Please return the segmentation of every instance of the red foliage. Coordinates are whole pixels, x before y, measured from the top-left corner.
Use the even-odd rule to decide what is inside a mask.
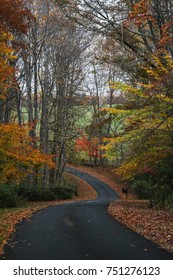
[[[77,139],[76,142],[76,151],[83,151],[88,152],[89,157],[97,157],[97,158],[99,157],[98,150],[98,144],[96,139],[88,140],[85,136],[81,136],[83,137]]]
[[[165,23],[162,27],[162,36],[159,43],[159,48],[165,48],[165,46],[172,46],[173,42],[172,36],[172,32],[171,31],[173,27],[173,21]]]
[[[142,0],[133,5],[133,9],[129,14],[129,20],[128,20],[124,23],[127,25],[129,25],[131,21],[132,22],[137,26],[139,26],[143,25],[145,21],[150,20],[151,22],[155,22],[155,20],[153,16],[152,16],[150,12],[150,8],[149,1],[143,0]]]
[[[4,30],[4,29],[9,31],[12,33],[18,32],[25,33],[26,33],[27,29],[27,23],[26,19],[27,19],[31,18],[31,14],[24,6],[23,2],[20,0],[0,0],[0,8],[1,6],[0,13],[0,28]]]

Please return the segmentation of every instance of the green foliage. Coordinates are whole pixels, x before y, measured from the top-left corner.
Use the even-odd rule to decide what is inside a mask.
[[[156,170],[157,176],[153,176],[153,179],[157,184],[167,186],[173,191],[173,158],[171,157],[169,157],[164,160],[164,161],[157,165]]]
[[[20,205],[21,204],[21,200],[17,193],[16,189],[16,185],[1,185],[0,188],[0,208],[16,207]]]
[[[134,180],[132,184],[132,189],[135,194],[141,199],[150,199],[155,207],[170,209],[172,209],[173,207],[173,160],[170,156],[170,158],[167,158],[162,162],[157,165],[156,171],[154,174],[148,173],[148,172],[137,175]]]
[[[72,185],[68,185],[61,187],[52,189],[54,194],[58,197],[56,198],[63,199],[71,199],[75,194],[76,196],[76,187]]]
[[[167,208],[173,208],[173,159],[172,157],[168,157],[162,162],[157,165],[156,171],[156,175],[152,178],[154,186],[153,189],[153,196],[154,204],[157,206]]]
[[[126,98],[125,104],[119,108],[106,108],[107,112],[116,116],[119,115],[122,120],[124,131],[117,133],[109,138],[105,139],[106,143],[105,149],[107,157],[112,159],[112,155],[119,158],[116,148],[122,145],[123,149],[123,156],[120,156],[122,160],[116,171],[124,180],[133,180],[136,176],[136,174],[140,174],[150,169],[152,174],[161,174],[162,180],[160,177],[157,185],[170,185],[170,179],[173,178],[171,169],[168,175],[165,167],[163,173],[162,170],[165,164],[165,160],[168,156],[173,157],[173,144],[172,129],[173,125],[172,108],[173,104],[171,83],[172,77],[173,62],[171,56],[166,52],[164,52],[161,57],[157,54],[150,57],[152,59],[155,66],[153,69],[149,67],[145,69],[148,81],[144,83],[138,83],[132,86],[128,84],[124,84],[119,82],[113,82],[112,85],[113,89],[119,90]],[[163,164],[158,171],[157,168],[161,162]]]
[[[33,187],[30,187],[26,185],[22,185],[18,188],[17,192],[19,196],[29,201],[45,201],[57,199],[56,198],[53,194],[50,189],[45,189],[45,190],[42,188],[37,186]]]
[[[164,205],[161,207],[165,206],[163,207],[169,210],[173,210],[173,193],[172,193],[168,196],[167,197],[165,201],[164,200]]]
[[[60,187],[53,187],[46,189],[41,188],[40,186],[30,187],[27,185],[22,185],[18,186],[14,184],[9,185],[1,185],[0,188],[0,208],[12,207],[16,207],[19,206],[27,201],[51,201],[59,199],[71,199],[75,194],[76,196],[77,192],[75,184],[67,181]]]
[[[77,195],[77,187],[75,182],[71,181],[70,180],[66,175],[65,175],[63,179],[63,184],[59,187],[55,188],[55,191],[60,199],[70,199],[74,196]]]
[[[81,165],[85,165],[89,163],[89,157],[87,152],[85,151],[81,151],[76,153],[76,152],[75,150],[72,157],[71,155],[71,162],[75,163],[73,164]]]
[[[18,195],[28,200],[29,201],[50,201],[58,199],[68,199],[72,198],[75,194],[76,191],[74,186],[69,184],[64,186],[64,185],[60,187],[52,187],[45,189],[42,188],[37,186],[38,187],[28,187],[27,185],[25,186],[20,186],[18,190]]]
[[[152,189],[151,184],[147,181],[143,179],[137,179],[139,180],[135,180],[132,184],[132,191],[137,195],[139,199],[151,199],[152,195]]]
[[[172,203],[172,208],[173,206],[173,193],[168,185],[157,185],[157,184],[153,186],[153,204],[158,207],[165,208],[170,208]]]

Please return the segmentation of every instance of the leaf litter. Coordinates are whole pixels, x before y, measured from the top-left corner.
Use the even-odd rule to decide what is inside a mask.
[[[77,166],[76,168],[93,176],[101,180],[110,186],[118,193],[121,200],[111,203],[108,208],[108,211],[113,217],[124,225],[128,227],[152,241],[156,243],[168,251],[173,252],[173,212],[149,208],[149,202],[136,200],[133,194],[129,194],[128,200],[126,200],[121,191],[123,186],[119,179],[112,171],[111,169],[103,168],[81,167]],[[9,237],[15,230],[15,225],[25,218],[29,218],[38,211],[46,207],[59,204],[82,200],[95,199],[97,195],[93,188],[80,179],[70,174],[70,180],[79,181],[78,195],[74,199],[63,201],[61,200],[49,202],[36,202],[28,203],[26,208],[0,209],[0,255],[3,254],[4,245],[8,242]]]

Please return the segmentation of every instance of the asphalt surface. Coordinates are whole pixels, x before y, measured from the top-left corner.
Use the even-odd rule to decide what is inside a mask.
[[[93,201],[86,201],[70,203],[63,205],[52,206],[42,210],[33,215],[30,219],[26,219],[16,226],[16,230],[11,236],[9,242],[5,246],[4,258],[10,260],[99,260],[169,260],[173,260],[173,254],[170,253],[160,248],[155,244],[146,239],[122,225],[111,217],[107,212],[107,206],[110,201],[118,199],[118,195],[114,191],[101,181],[87,174],[68,167],[68,172],[78,176],[93,186],[98,193],[98,198]]]

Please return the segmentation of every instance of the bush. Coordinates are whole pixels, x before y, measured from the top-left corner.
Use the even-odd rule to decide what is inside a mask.
[[[56,192],[57,198],[62,199],[71,199],[76,193],[76,189],[71,186],[62,186],[64,187],[55,188],[54,190],[55,194]]]
[[[44,189],[40,187],[30,187],[26,185],[24,186],[20,186],[18,190],[18,195],[21,197],[26,199],[30,201],[50,201],[58,199],[70,199],[75,195],[76,191],[76,190],[75,186],[71,184],[67,184],[67,185],[59,187],[51,187],[47,189]]]
[[[17,186],[13,185],[1,185],[0,188],[0,208],[16,207],[20,205],[21,204],[21,200],[17,193]]]
[[[163,162],[157,165],[156,170],[157,175],[153,177],[154,183],[155,181],[157,185],[163,186],[163,185],[167,187],[173,191],[173,159],[171,158],[166,158]]]
[[[21,185],[18,189],[18,195],[21,197],[26,199],[30,201],[39,201],[41,198],[41,189],[37,187],[30,187],[26,185]]]
[[[137,180],[132,183],[132,191],[137,195],[139,199],[151,199],[152,197],[152,189],[151,185],[148,181],[142,180]]]
[[[160,181],[159,178],[156,178],[155,181],[150,179],[149,178],[147,182],[147,177],[146,180],[138,179],[135,180],[132,184],[132,191],[137,195],[139,199],[148,199],[150,200],[152,205],[156,207],[163,208],[172,209],[173,207],[173,195],[172,184],[171,182],[168,186],[165,181],[163,182]],[[155,182],[159,181],[158,182],[158,183]]]
[[[170,193],[172,194],[168,197],[166,199],[164,203],[164,207],[169,210],[171,210],[169,209],[173,210],[173,193]]]
[[[16,207],[27,201],[50,201],[58,199],[71,199],[75,194],[76,196],[76,188],[75,184],[66,180],[63,185],[64,186],[58,187],[53,187],[46,189],[37,186],[33,187],[29,187],[28,185],[15,186],[17,185],[1,185],[0,188],[0,208],[11,207]]]
[[[37,186],[33,187],[30,187],[26,185],[22,185],[24,186],[20,186],[18,190],[18,195],[23,198],[27,199],[29,201],[45,201],[54,200],[57,198],[51,189],[45,189],[45,190],[42,188]]]
[[[165,207],[168,208],[172,206],[173,206],[173,192],[169,186],[167,185],[157,185],[157,184],[153,186],[153,204],[158,207],[165,208]]]

